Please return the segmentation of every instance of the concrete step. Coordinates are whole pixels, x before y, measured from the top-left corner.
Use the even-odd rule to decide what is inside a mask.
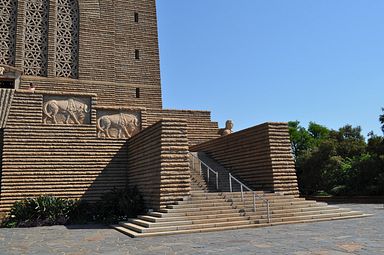
[[[326,218],[309,219],[303,220],[305,219],[298,220],[294,220],[290,221],[286,220],[287,221],[272,222],[269,224],[267,225],[273,226],[277,225],[290,224],[309,223],[325,221],[338,220],[356,219],[357,218],[373,216],[370,214],[366,214],[360,213],[359,215],[343,216],[339,217],[341,216]],[[263,224],[265,224],[264,222]]]
[[[261,201],[257,201],[257,211],[253,213],[253,199],[249,199],[245,204],[239,200],[242,194],[238,193],[230,193],[234,195],[231,200],[223,197],[225,193],[216,192],[208,193],[203,190],[192,191],[190,197],[176,202],[157,212],[153,212],[138,217],[138,219],[130,219],[129,222],[123,222],[119,225],[111,226],[119,231],[133,237],[140,237],[164,235],[188,233],[195,233],[254,227],[261,227],[285,224],[303,223],[330,220],[348,219],[367,216],[359,212],[352,211],[348,209],[342,209],[335,206],[329,206],[325,203],[319,203],[292,196],[270,193],[265,193],[270,201],[271,222],[268,224],[267,213],[267,206]],[[246,198],[252,198],[253,194],[247,194]]]
[[[228,222],[207,223],[199,224],[184,225],[178,226],[157,227],[155,228],[146,228],[135,224],[123,222],[119,223],[119,225],[140,233],[151,233],[168,231],[187,230],[196,229],[213,228],[222,227],[235,226],[248,225],[252,223],[248,220],[242,220],[244,221]]]
[[[234,224],[237,222],[242,222],[245,220],[250,220],[250,217],[244,216],[242,216],[238,214],[237,216],[230,215],[225,217],[212,217],[210,218],[198,216],[183,218],[183,220],[175,220],[171,218],[168,218],[169,221],[161,222],[149,222],[144,220],[138,219],[131,219],[130,218],[129,223],[133,223],[140,226],[148,228],[168,227],[171,226],[180,226],[196,224],[222,223],[229,222],[233,223]]]
[[[272,222],[276,223],[277,222],[287,222],[296,221],[294,222],[309,220],[310,220],[331,219],[339,217],[339,218],[346,217],[363,215],[359,212],[350,211],[348,212],[332,212],[330,213],[318,214],[302,215],[286,217],[272,218]],[[266,219],[260,219],[259,222],[262,223],[266,223],[269,221]]]
[[[246,225],[236,226],[216,227],[212,228],[196,229],[184,230],[172,231],[168,231],[156,233],[139,233],[123,227],[119,225],[112,225],[111,227],[122,233],[127,235],[133,238],[147,237],[160,236],[168,235],[185,234],[199,233],[208,232],[221,231],[232,230],[248,228],[262,227],[269,226],[269,224],[261,224],[257,225]]]
[[[271,209],[297,207],[306,207],[315,206],[318,204],[314,201],[283,201],[285,202],[271,203],[270,206]],[[231,203],[238,208],[244,208],[245,210],[252,209],[253,209],[253,203],[247,202],[249,203]],[[257,202],[256,207],[263,208],[267,207],[266,206],[266,204],[258,203]]]
[[[193,199],[193,200],[189,198],[189,199],[183,201],[179,201],[175,203],[176,205],[193,204],[197,205],[207,203],[225,202],[229,202],[225,199],[220,197],[219,198],[203,199]]]
[[[177,217],[162,217],[162,218],[145,215],[144,216],[140,216],[137,218],[150,222],[161,222],[178,221],[193,220],[191,221],[197,220],[212,219],[221,218],[221,219],[234,217],[233,218],[239,217],[243,217],[245,215],[244,214],[237,212],[228,212],[230,213],[210,214],[202,214],[192,215]]]
[[[324,214],[335,213],[349,212],[349,210],[348,209],[344,209],[336,208],[337,209],[331,208],[330,209],[324,208],[326,209],[308,211],[304,211],[290,212],[282,211],[279,213],[271,213],[271,218],[281,218],[290,217],[303,216],[312,215],[312,216]],[[251,219],[266,219],[267,217],[267,213],[260,213],[252,214],[250,213],[246,215],[250,215]]]
[[[163,213],[174,213],[198,212],[200,211],[205,212],[209,212],[216,211],[233,209],[233,207],[227,204],[227,205],[216,206],[198,207],[192,207],[168,209],[160,209],[159,211]]]
[[[162,218],[177,217],[181,217],[186,216],[186,213],[170,213],[154,212],[149,212],[148,215],[154,217]]]
[[[241,222],[245,220],[249,221],[250,219],[250,217],[246,216],[239,216],[235,217],[231,216],[233,217],[214,218],[208,219],[204,219],[192,220],[193,224],[205,224],[212,223],[229,222],[233,223],[240,222]]]
[[[121,232],[122,233],[134,238],[143,237],[159,236],[168,235],[185,234],[198,233],[218,231],[232,230],[241,229],[263,227],[281,225],[290,224],[309,223],[325,221],[332,220],[342,220],[351,219],[372,216],[368,214],[361,214],[357,215],[348,216],[327,218],[317,219],[311,219],[295,221],[289,221],[273,222],[269,224],[265,223],[257,224],[251,224],[231,226],[216,227],[197,229],[192,229],[171,231],[167,231],[147,233],[140,233],[124,227],[120,225],[112,225],[111,227]]]
[[[337,207],[332,207],[334,206],[329,207],[319,206],[314,206],[310,207],[303,207],[286,209],[274,210],[276,209],[270,210],[271,215],[276,214],[289,213],[304,212],[309,212],[325,210],[330,209],[328,210],[336,209],[340,209]],[[257,211],[256,212],[250,211],[252,212],[247,212],[247,214],[252,215],[265,215],[267,211],[266,208],[256,208]]]
[[[270,197],[264,197],[271,203],[272,203],[284,201],[307,201],[303,198],[289,198],[278,196],[274,197],[268,196]],[[223,195],[229,201],[238,202],[242,202],[242,201],[241,197],[233,197]],[[248,197],[244,197],[244,200],[249,202],[253,202],[253,197],[251,196],[246,196]],[[259,203],[263,203],[263,200],[259,198],[256,197],[256,202]]]
[[[191,199],[200,199],[217,198],[222,198],[222,197],[220,193],[212,192],[213,193],[209,192],[202,192],[192,191],[191,194]]]
[[[203,201],[204,202],[199,201],[199,203],[189,203],[172,205],[168,205],[167,208],[168,209],[173,209],[190,208],[194,208],[199,207],[197,208],[210,207],[215,207],[224,206],[228,206],[228,202],[224,201],[223,201],[218,200],[209,202]]]
[[[150,222],[140,219],[129,219],[129,223],[132,223],[143,227],[150,228],[166,227],[171,226],[175,226],[190,225],[194,223],[190,220],[184,220],[176,221],[172,220],[167,222]]]

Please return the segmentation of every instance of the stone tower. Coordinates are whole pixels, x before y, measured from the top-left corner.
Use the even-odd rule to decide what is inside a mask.
[[[162,109],[156,9],[155,0],[0,0],[0,220],[8,213],[15,201],[44,194],[67,198],[72,198],[95,202],[112,189],[136,185],[144,196],[146,208],[161,209],[191,195],[191,176],[190,151],[207,152],[239,178],[244,178],[253,189],[261,185],[265,190],[298,194],[296,177],[289,142],[288,126],[284,123],[269,123],[223,137],[218,136],[218,122],[211,122],[211,113],[207,111]]]
[[[155,0],[30,0],[1,0],[0,5],[1,14],[0,19],[0,64],[15,68],[21,72],[22,76],[20,85],[15,86],[21,88],[27,88],[29,83],[34,82],[41,90],[77,92],[90,92],[98,94],[98,103],[102,105],[121,105],[133,107],[162,108],[160,78],[159,57]],[[11,69],[9,73],[15,73]]]

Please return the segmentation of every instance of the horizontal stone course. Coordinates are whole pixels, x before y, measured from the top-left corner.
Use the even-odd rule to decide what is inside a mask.
[[[3,132],[2,176],[1,181],[0,212],[8,212],[12,204],[17,200],[24,198],[46,194],[69,198],[80,198],[90,201],[95,201],[104,193],[116,188],[124,188],[126,184],[128,154],[125,140],[108,140],[96,138],[96,127],[92,125],[49,125],[43,124],[41,111],[43,102],[42,98],[45,93],[51,95],[62,94],[53,92],[42,92],[32,93],[28,91],[19,90],[15,92],[6,127]],[[95,94],[83,94],[94,97],[92,102],[96,102]],[[93,109],[92,123],[95,123],[95,115]]]
[[[291,194],[298,195],[297,182],[293,158],[290,152],[290,145],[287,123],[266,123],[248,129],[237,132],[227,136],[211,140],[207,142],[190,147],[190,151],[197,151],[205,152],[236,176],[240,178],[254,189],[259,189],[261,185],[264,190],[272,190],[276,192],[283,192],[287,194]]]
[[[190,188],[189,162],[188,159],[188,141],[186,133],[187,125],[187,121],[180,119],[167,119],[165,118],[146,129],[128,141],[128,153],[129,157],[128,178],[128,183],[132,186],[137,185],[144,197],[147,207],[155,209],[159,209],[170,203],[176,201],[189,194]]]

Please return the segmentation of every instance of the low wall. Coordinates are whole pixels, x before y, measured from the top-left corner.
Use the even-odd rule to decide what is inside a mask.
[[[219,137],[218,132],[218,122],[211,122],[211,113],[208,111],[181,110],[171,110],[151,109],[147,109],[147,118],[148,124],[153,124],[163,118],[178,118],[187,120],[187,132],[189,143],[189,145],[194,145],[211,140],[215,138]]]
[[[72,94],[37,92],[33,93],[19,90],[15,92],[7,122],[3,134],[3,150],[0,197],[0,213],[7,213],[15,201],[29,197],[33,197],[44,194],[68,198],[80,198],[90,201],[95,201],[104,193],[114,188],[122,188],[126,186],[127,168],[128,157],[126,140],[96,139],[96,113],[94,107],[96,99],[94,94],[73,94],[73,96],[80,96],[88,98],[91,102],[90,124],[73,125],[59,124],[43,124],[43,95],[72,95]]]
[[[243,180],[253,188],[256,189],[272,190],[276,192],[282,192],[298,196],[297,180],[294,165],[290,144],[288,129],[287,123],[267,123],[247,129],[197,145],[189,147],[191,151],[200,152],[204,152],[217,161],[233,174]]]
[[[334,203],[348,203],[365,204],[384,204],[384,197],[384,196],[303,196],[305,199],[310,200],[315,200],[319,202]],[[383,205],[383,209],[384,207],[384,205]]]
[[[187,121],[179,119],[164,119],[149,127],[128,141],[128,153],[129,157],[128,168],[128,184],[131,186],[137,185],[144,197],[147,208],[158,209],[174,202],[190,194],[190,175],[188,155],[188,140],[186,132],[187,128]]]
[[[14,90],[12,89],[0,89],[0,129],[4,128],[6,124],[8,117],[10,108],[14,93]]]

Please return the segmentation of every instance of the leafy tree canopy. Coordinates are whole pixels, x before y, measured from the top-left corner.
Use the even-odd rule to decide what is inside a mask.
[[[383,114],[379,116],[379,120],[382,125],[381,127],[384,134],[384,114]],[[384,108],[382,108],[383,113],[384,112]]]
[[[326,127],[313,122],[309,123],[308,128],[301,127],[299,121],[293,121],[289,123],[292,148],[294,154],[300,192],[303,194],[313,194],[322,193],[338,195],[384,195],[384,137],[371,134],[367,143],[361,132],[361,128],[348,125],[343,126],[337,130],[331,130]],[[384,125],[384,115],[383,117],[383,127]]]

